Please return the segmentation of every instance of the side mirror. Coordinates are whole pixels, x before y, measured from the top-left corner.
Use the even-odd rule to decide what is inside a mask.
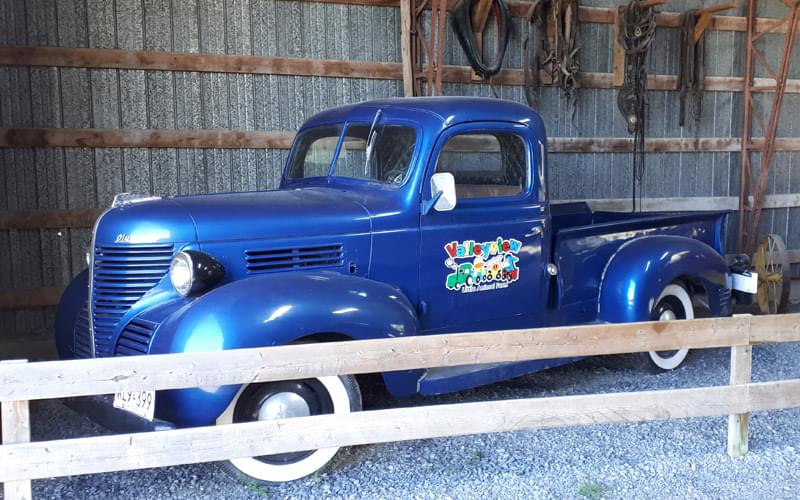
[[[431,188],[433,208],[438,211],[448,211],[453,210],[456,206],[457,200],[454,176],[450,172],[434,173],[431,179]]]

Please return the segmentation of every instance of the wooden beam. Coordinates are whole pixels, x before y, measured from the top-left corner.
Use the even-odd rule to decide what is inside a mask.
[[[402,74],[404,93],[404,97],[410,97],[414,95],[413,84],[413,63],[411,57],[411,37],[412,15],[412,0],[399,0],[400,4],[400,17],[401,29],[400,38],[401,54]]]
[[[615,87],[619,87],[623,85],[625,76],[625,59],[626,55],[624,49],[619,42],[619,19],[621,14],[621,10],[625,7],[620,6],[614,12],[614,22],[612,26],[613,67],[612,74],[612,85]]]
[[[41,210],[20,210],[0,211],[0,230],[28,230],[74,228],[91,228],[103,210],[94,208],[90,209],[63,209]]]
[[[0,402],[0,419],[2,442],[3,446],[18,443],[30,443],[30,414],[28,401],[22,401],[6,401]],[[32,496],[30,480],[17,480],[15,481],[4,481],[3,489],[5,500],[30,500]],[[0,361],[0,364],[8,365],[25,363],[25,360],[14,360],[10,361]]]
[[[74,148],[94,147],[111,148],[199,148],[232,149],[246,148],[253,149],[288,149],[292,143],[295,132],[273,131],[135,129],[41,128],[0,128],[0,147],[13,148],[65,147]],[[742,141],[738,138],[709,137],[705,138],[648,138],[644,149],[649,152],[740,152]],[[585,138],[553,137],[548,140],[548,150],[552,153],[624,153],[633,151],[633,139],[622,137],[605,137]],[[776,142],[776,151],[800,151],[800,138],[778,138]],[[754,145],[758,147],[763,144],[763,138],[753,138]]]
[[[199,71],[224,73],[269,74],[403,80],[403,63],[381,63],[365,61],[348,61],[205,54],[126,51],[111,49],[58,48],[46,47],[0,47],[0,65],[15,66],[38,66],[175,71]],[[581,88],[614,89],[614,73],[581,72],[578,76]],[[742,91],[744,87],[743,77],[705,77],[705,91]],[[443,81],[451,83],[472,83],[472,69],[467,66],[444,66],[443,71]],[[503,69],[491,81],[496,85],[522,85],[524,78],[522,69]],[[676,90],[677,76],[669,75],[649,75],[647,85],[650,90]],[[761,92],[773,91],[775,84],[774,80],[765,78],[755,78],[753,90]],[[800,93],[800,80],[788,80],[787,93]],[[544,83],[549,83],[549,75],[542,71],[541,78]]]
[[[437,335],[273,347],[185,354],[172,354],[33,363],[21,370],[0,366],[0,400],[42,399],[112,393],[131,390],[151,389],[155,390],[233,384],[246,380],[251,382],[308,378],[337,374],[371,373],[433,367],[612,354],[681,348],[706,348],[748,344],[750,317],[703,319],[688,321],[590,325],[459,334]],[[170,367],[169,373],[164,373],[164,367]]]
[[[0,48],[0,65],[15,66],[49,66],[106,69],[130,69],[205,72],[341,77],[347,78],[402,79],[402,71],[398,63],[389,63],[340,60],[232,55],[201,53],[130,51],[111,49],[69,48],[8,46]]]
[[[294,137],[294,132],[210,130],[130,129],[58,128],[0,128],[0,147],[64,147],[97,148],[203,148],[224,149],[228,148],[263,149],[288,149]]]
[[[57,304],[63,292],[63,288],[52,287],[52,288],[9,289],[0,290],[0,310],[11,310],[36,308],[52,306]]]
[[[744,412],[740,413],[735,413],[728,416],[728,434],[727,449],[729,456],[737,458],[746,455],[748,447],[749,413]],[[752,347],[748,345],[746,346],[732,346],[731,351],[730,374],[730,384],[736,386],[750,383],[752,370]]]
[[[0,446],[0,482],[22,478],[37,479],[204,462],[338,446],[344,446],[546,428],[715,416],[747,410],[745,387],[724,387],[536,398],[428,406],[324,415],[219,426],[144,433],[115,435],[37,442],[21,445]]]
[[[800,342],[800,315],[767,315],[763,316],[753,316],[750,321],[750,344],[756,344],[782,342]]]
[[[736,386],[538,398],[451,404],[325,415],[156,432],[90,437],[0,446],[0,481],[47,478],[225,460],[232,458],[284,453],[311,449],[547,428],[616,423],[644,422],[670,419],[706,417],[747,412],[763,402],[775,407],[778,399],[781,408],[800,406],[800,379]]]

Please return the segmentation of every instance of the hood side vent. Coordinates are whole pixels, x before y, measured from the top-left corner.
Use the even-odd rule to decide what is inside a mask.
[[[260,273],[298,269],[309,269],[342,266],[344,261],[342,243],[316,246],[262,250],[249,250],[245,252],[247,271],[251,273]]]

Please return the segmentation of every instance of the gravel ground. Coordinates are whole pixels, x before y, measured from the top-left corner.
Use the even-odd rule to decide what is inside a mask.
[[[725,452],[727,418],[710,418],[635,424],[620,424],[472,436],[365,446],[354,449],[349,460],[337,470],[285,485],[266,487],[239,483],[222,472],[215,463],[33,481],[34,498],[226,499],[303,498],[593,498],[800,498],[800,409],[755,414],[751,417],[750,453],[742,459],[730,459]],[[398,402],[381,395],[367,394],[366,404],[372,408],[439,403],[708,386],[728,383],[729,348],[691,352],[688,363],[674,372],[651,375],[636,368],[630,356],[596,358],[460,394],[433,398],[417,398]],[[102,430],[55,400],[32,404],[34,440],[101,434]],[[800,377],[800,344],[755,346],[753,376],[756,382]]]

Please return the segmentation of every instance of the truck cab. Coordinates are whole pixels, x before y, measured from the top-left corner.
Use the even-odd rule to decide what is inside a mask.
[[[712,316],[730,315],[731,273],[721,254],[726,213],[593,213],[584,202],[555,204],[548,198],[546,136],[539,114],[524,105],[501,100],[470,98],[410,98],[373,101],[328,110],[309,119],[298,131],[284,167],[280,187],[273,191],[160,198],[121,195],[96,223],[88,255],[90,267],[71,282],[60,303],[56,323],[57,348],[62,359],[207,351],[299,343],[482,331],[597,322],[692,319],[697,304],[703,304]],[[169,427],[183,427],[360,410],[360,382],[351,376],[115,396],[115,405],[147,422]],[[573,361],[572,359],[383,373],[388,392],[398,397],[458,391]],[[291,454],[231,460],[229,470],[257,481],[277,482],[301,478],[331,463],[338,450],[330,449]],[[686,352],[645,354],[658,369],[673,369],[683,361]]]

